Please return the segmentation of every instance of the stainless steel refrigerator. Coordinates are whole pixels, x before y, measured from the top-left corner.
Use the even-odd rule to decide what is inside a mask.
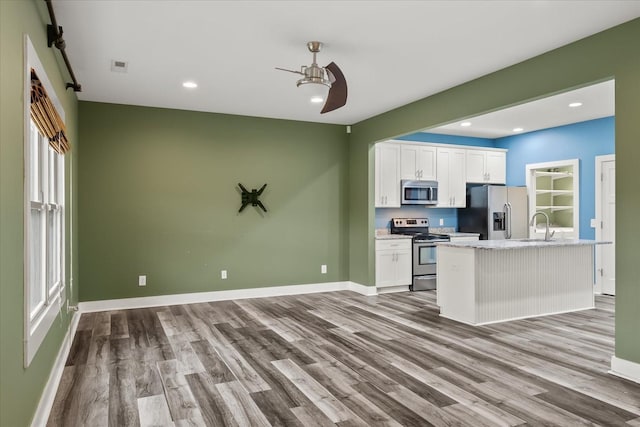
[[[466,208],[458,210],[458,223],[460,232],[467,232],[480,233],[480,240],[495,240],[528,238],[528,212],[527,191],[526,187],[510,187],[494,185],[483,185],[467,187],[467,193]]]

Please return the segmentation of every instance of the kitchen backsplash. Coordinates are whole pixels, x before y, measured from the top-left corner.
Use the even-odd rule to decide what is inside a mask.
[[[375,211],[375,229],[390,229],[390,218],[429,218],[430,226],[434,228],[443,227],[457,229],[457,209],[453,208],[432,208],[420,206],[407,206],[399,208],[377,208]],[[444,221],[440,226],[440,219]]]

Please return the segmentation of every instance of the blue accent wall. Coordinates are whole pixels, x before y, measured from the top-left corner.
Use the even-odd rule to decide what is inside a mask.
[[[416,133],[403,136],[395,139],[400,140],[418,142],[424,142],[448,144],[471,146],[490,147],[496,147],[493,139],[482,138],[474,137],[458,136],[421,132]]]
[[[526,185],[525,168],[527,164],[572,159],[580,159],[580,239],[595,239],[595,230],[590,227],[590,219],[595,217],[595,156],[611,154],[615,153],[615,117],[607,117],[508,137],[500,138],[495,140],[495,147],[508,149],[506,184],[515,186]]]

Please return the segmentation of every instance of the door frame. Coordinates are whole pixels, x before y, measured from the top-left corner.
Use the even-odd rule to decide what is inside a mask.
[[[602,240],[602,229],[601,225],[602,217],[602,167],[604,162],[615,161],[615,154],[595,156],[595,221],[596,219],[595,236],[595,240]],[[600,245],[595,245],[596,254],[595,259],[595,283],[594,292],[598,294],[602,294],[602,278],[598,273],[602,265],[602,255]]]

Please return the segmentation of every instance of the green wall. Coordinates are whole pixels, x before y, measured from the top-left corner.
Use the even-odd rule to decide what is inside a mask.
[[[80,154],[79,187],[80,225],[80,299],[84,301],[347,280],[348,140],[344,126],[329,125],[100,103],[79,102],[80,133],[83,144]],[[252,189],[268,184],[261,198],[268,210],[265,214],[250,206],[238,214],[241,200],[237,183]],[[138,287],[138,275],[147,275],[147,287]],[[328,274],[320,274],[320,264],[328,264]],[[228,280],[220,280],[221,269],[228,270]]]
[[[64,314],[56,319],[50,331],[28,369],[23,368],[23,252],[24,248],[23,233],[23,178],[24,102],[23,96],[24,72],[24,34],[28,34],[65,110],[68,133],[73,148],[66,158],[67,182],[71,182],[71,168],[77,168],[78,141],[77,134],[77,100],[73,91],[65,91],[66,71],[61,72],[59,54],[46,46],[46,7],[44,2],[32,0],[12,1],[1,0],[0,5],[0,250],[0,426],[29,426],[69,323],[69,317]],[[71,278],[77,277],[77,255],[76,224],[71,222],[72,214],[78,212],[71,199],[71,187],[67,186],[67,242],[71,241],[73,228],[74,254],[69,253],[71,245],[67,244],[67,287]],[[77,300],[77,281],[74,279],[74,292],[73,301]],[[71,185],[76,186],[75,179]]]
[[[640,193],[637,189],[637,166],[640,161],[640,129],[637,125],[640,112],[640,18],[627,23],[445,91],[359,123],[353,126],[350,143],[350,229],[349,262],[350,280],[370,285],[374,283],[373,237],[374,233],[373,143],[400,135],[474,116],[612,78],[616,78],[616,102],[617,212],[616,259],[617,281],[616,316],[616,356],[640,364],[640,316],[637,311],[640,306],[640,264],[637,259],[640,248],[640,229],[637,225],[637,216],[640,211]]]

